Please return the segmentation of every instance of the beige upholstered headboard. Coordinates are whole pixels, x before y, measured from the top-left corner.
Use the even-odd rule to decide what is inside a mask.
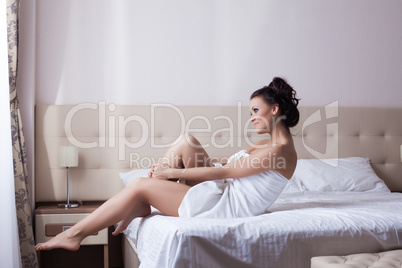
[[[263,138],[252,132],[252,127],[248,127],[249,107],[231,106],[178,106],[159,104],[147,106],[122,106],[102,103],[92,104],[88,103],[77,105],[36,105],[35,165],[36,181],[36,202],[61,201],[66,200],[66,170],[57,166],[58,146],[71,144],[79,147],[79,166],[70,170],[70,200],[82,199],[86,201],[107,199],[122,189],[123,185],[119,177],[119,172],[125,172],[133,168],[146,168],[163,155],[169,145],[176,140],[179,135],[188,132],[194,134],[206,148],[210,156],[221,157],[228,156],[251,143]],[[374,169],[392,191],[402,191],[402,167],[400,149],[402,142],[402,108],[371,108],[337,107],[336,103],[323,107],[300,107],[301,118],[298,126],[292,129],[299,158],[324,158],[358,156],[370,158]]]

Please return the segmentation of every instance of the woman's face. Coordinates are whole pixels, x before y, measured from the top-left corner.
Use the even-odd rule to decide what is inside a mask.
[[[272,127],[273,116],[277,114],[278,110],[278,106],[276,105],[269,105],[264,101],[262,97],[254,97],[250,102],[250,112],[251,118],[250,120],[253,124],[256,129],[256,132],[259,134],[267,133],[271,133]]]

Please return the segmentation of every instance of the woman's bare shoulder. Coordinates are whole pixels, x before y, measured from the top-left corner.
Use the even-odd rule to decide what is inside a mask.
[[[270,146],[266,148],[258,148],[254,150],[251,154],[252,157],[256,157],[260,159],[261,163],[265,166],[278,172],[287,178],[290,179],[295,169],[297,161],[297,155],[294,147],[288,144],[278,144],[276,145]]]

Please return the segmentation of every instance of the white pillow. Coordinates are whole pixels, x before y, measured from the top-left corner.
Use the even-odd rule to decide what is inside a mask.
[[[370,164],[370,159],[359,157],[348,157],[350,158],[318,159],[299,159],[297,163],[296,169],[291,179],[283,192],[318,191],[337,191],[370,192],[390,192],[390,191],[383,181],[376,175]]]
[[[147,169],[135,169],[125,173],[119,173],[120,177],[126,187],[134,178],[141,177],[148,177],[148,173],[149,173],[151,169],[149,168]]]

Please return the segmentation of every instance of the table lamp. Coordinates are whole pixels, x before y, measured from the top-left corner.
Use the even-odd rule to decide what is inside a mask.
[[[67,203],[62,204],[58,204],[59,209],[60,208],[74,208],[79,206],[79,204],[74,203],[70,203],[69,198],[69,168],[78,166],[78,151],[76,147],[70,146],[60,146],[59,149],[59,156],[58,158],[59,162],[59,166],[68,168],[67,169]]]

